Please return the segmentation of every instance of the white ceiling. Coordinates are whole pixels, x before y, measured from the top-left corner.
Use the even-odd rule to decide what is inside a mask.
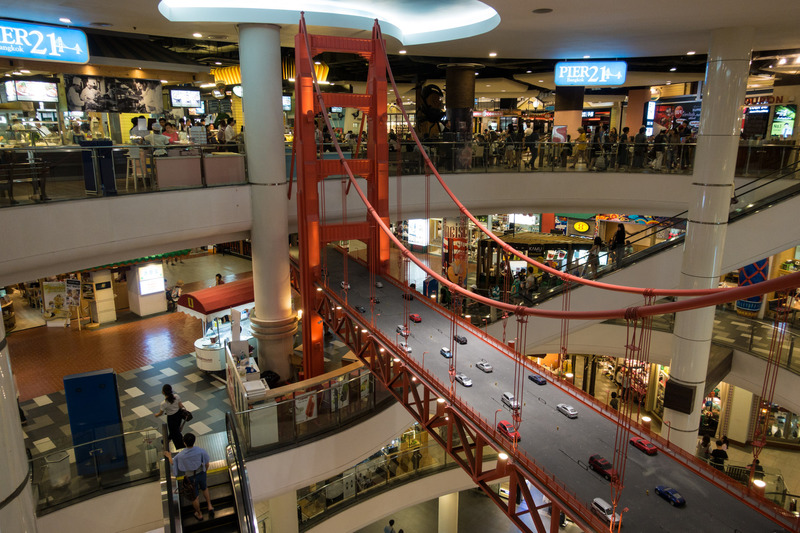
[[[708,50],[711,30],[722,27],[752,26],[756,29],[755,50],[800,48],[800,33],[797,29],[800,18],[800,0],[770,0],[766,6],[743,0],[708,0],[702,1],[676,0],[661,4],[640,0],[573,0],[558,2],[551,0],[487,0],[486,4],[491,6],[500,14],[500,25],[487,33],[466,39],[405,47],[410,54],[458,57],[487,57],[492,50],[502,58],[532,58],[567,59],[585,56],[612,58],[677,55],[693,49],[702,54]],[[99,0],[36,0],[27,2],[4,2],[2,17],[58,24],[61,17],[68,17],[75,26],[90,27],[93,22],[111,23],[110,30],[168,36],[189,37],[195,32],[236,41],[236,25],[229,23],[168,22],[158,10],[158,0],[141,0],[134,2]],[[312,27],[312,31],[351,36],[369,37],[366,31]],[[292,46],[297,25],[283,25],[282,38],[285,45]],[[403,47],[397,40],[388,37],[391,53]],[[553,8],[550,14],[533,14],[535,8]],[[437,2],[432,0],[427,3],[435,10]]]

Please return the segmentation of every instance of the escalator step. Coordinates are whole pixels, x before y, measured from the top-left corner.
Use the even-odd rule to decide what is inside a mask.
[[[183,531],[187,533],[210,532],[234,532],[238,531],[238,519],[233,505],[225,506],[219,506],[215,505],[215,515],[213,519],[209,517],[208,512],[204,503],[201,503],[201,509],[203,509],[204,521],[199,521],[195,518],[193,509],[190,505],[187,511],[182,509],[182,520]]]

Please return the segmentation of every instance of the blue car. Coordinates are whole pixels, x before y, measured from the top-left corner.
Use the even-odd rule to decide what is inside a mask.
[[[544,385],[547,383],[546,379],[541,376],[537,374],[530,374],[528,377],[530,380],[539,385]]]
[[[655,493],[663,498],[668,501],[671,505],[676,506],[681,506],[685,505],[686,501],[676,489],[661,485],[655,487]]]

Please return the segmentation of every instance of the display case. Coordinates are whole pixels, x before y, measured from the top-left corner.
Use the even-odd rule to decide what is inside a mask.
[[[218,317],[204,324],[204,334],[202,338],[196,340],[194,344],[198,369],[206,371],[220,371],[225,369],[225,345],[232,340],[232,322]],[[242,313],[240,340],[245,341],[254,349],[256,348],[256,340],[253,336],[250,327],[249,313],[246,311]]]

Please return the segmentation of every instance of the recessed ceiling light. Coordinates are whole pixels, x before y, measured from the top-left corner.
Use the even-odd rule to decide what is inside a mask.
[[[496,57],[497,55],[497,53],[495,52],[490,52],[489,55],[489,57]]]
[[[692,51],[687,51],[686,55],[695,55],[696,53],[696,51],[690,50]]]
[[[506,90],[504,89],[502,90],[500,91],[502,92],[506,92]]]
[[[592,56],[588,55],[584,55],[583,57],[584,59],[588,59]]]
[[[490,84],[486,84],[486,87],[491,87],[491,85]]]
[[[12,74],[17,76],[22,75],[22,72],[18,71],[13,71]]]
[[[317,65],[321,65],[321,62],[319,61],[315,61],[314,64]]]
[[[527,70],[527,71],[525,72],[529,74],[533,72],[531,70]]]
[[[677,68],[675,67],[673,67],[669,69],[671,70],[669,71],[673,72],[677,70]]]
[[[202,34],[198,32],[194,32],[196,33],[193,33],[193,37],[198,38],[202,38]]]
[[[215,65],[222,65],[222,62],[218,61],[217,62],[216,60]]]
[[[71,19],[64,17],[60,18],[59,17],[59,21],[65,24],[71,24]]]
[[[786,64],[787,61],[786,58],[781,58],[779,61],[779,65],[783,65]]]
[[[480,74],[477,72],[474,73],[476,77],[477,76]]]
[[[666,84],[667,85],[671,85],[672,82],[671,81],[667,81]]]
[[[545,81],[541,79],[537,81],[540,83],[542,83]]]
[[[532,10],[532,13],[537,14],[546,14],[550,13],[554,10],[550,8],[540,8]]]
[[[19,72],[23,74],[30,74],[31,71],[26,69],[20,69],[20,71]]]
[[[774,69],[774,65],[770,64],[768,68],[772,69],[773,67]]]
[[[796,57],[796,58],[794,62],[796,64],[800,64],[800,56]]]
[[[407,51],[403,49],[404,50],[399,50],[398,53],[401,54],[406,54],[407,52]]]

